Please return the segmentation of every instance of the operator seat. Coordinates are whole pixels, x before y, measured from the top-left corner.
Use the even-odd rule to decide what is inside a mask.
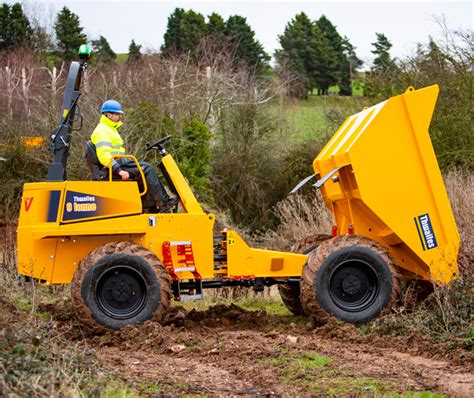
[[[97,181],[103,181],[108,179],[109,175],[109,169],[101,164],[97,156],[96,147],[90,140],[86,142],[85,149],[85,157],[89,168],[92,175],[92,180]],[[117,175],[113,174],[112,180],[122,181],[121,177]],[[130,173],[130,177],[128,181],[137,181],[137,177]]]
[[[99,161],[97,156],[96,149],[95,145],[89,140],[85,146],[85,157],[89,168],[92,175],[92,179],[95,181],[100,181],[108,179],[108,169],[103,166]]]

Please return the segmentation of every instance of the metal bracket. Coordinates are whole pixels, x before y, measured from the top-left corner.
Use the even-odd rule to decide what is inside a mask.
[[[318,189],[337,172],[343,167],[345,167],[346,166],[341,166],[331,171],[322,178],[316,182],[313,186],[318,188]]]
[[[300,189],[309,181],[317,175],[315,174],[312,175],[307,177],[298,183],[290,192],[290,194],[296,193],[299,189]]]

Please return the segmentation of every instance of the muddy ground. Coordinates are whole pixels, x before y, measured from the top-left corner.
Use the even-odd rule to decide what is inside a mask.
[[[147,396],[178,396],[184,394],[214,396],[245,395],[310,396],[378,396],[420,391],[431,391],[455,397],[474,397],[474,370],[471,352],[453,350],[447,354],[446,347],[439,347],[417,336],[393,337],[370,333],[364,335],[359,327],[332,323],[319,327],[308,324],[307,319],[289,314],[270,314],[263,310],[252,311],[233,305],[214,305],[205,310],[187,309],[175,305],[163,326],[150,321],[141,325],[102,334],[92,334],[83,329],[76,318],[70,300],[64,300],[49,304],[39,304],[38,311],[48,316],[51,328],[78,349],[92,352],[102,368],[124,380],[126,384]],[[4,299],[0,302],[3,315],[1,325],[4,331],[20,314],[16,308]]]

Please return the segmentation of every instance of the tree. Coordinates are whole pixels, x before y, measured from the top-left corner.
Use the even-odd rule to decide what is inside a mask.
[[[357,71],[363,64],[362,60],[358,58],[355,52],[355,48],[346,36],[342,40],[343,58],[341,68],[341,78],[339,84],[340,91],[340,95],[352,95],[352,81],[356,75]]]
[[[164,35],[164,43],[161,47],[161,51],[166,54],[173,54],[182,52],[181,37],[181,20],[185,13],[184,9],[180,8],[176,8],[172,14],[168,18],[167,29]]]
[[[243,63],[248,67],[253,69],[258,73],[262,72],[266,67],[267,69],[270,57],[264,50],[262,45],[259,41],[255,39],[255,33],[247,23],[246,18],[237,15],[229,17],[225,24],[225,33],[228,41],[235,49],[235,55],[238,63]]]
[[[372,71],[378,72],[382,72],[388,69],[395,67],[395,61],[391,57],[389,51],[392,45],[386,36],[382,33],[376,33],[377,40],[373,43],[371,43],[375,49],[370,51],[376,56],[373,63]]]
[[[391,58],[389,51],[392,45],[386,36],[381,33],[376,33],[377,41],[371,44],[374,46],[374,50],[370,51],[376,56],[373,61],[373,65],[370,72],[366,72],[366,76],[364,88],[364,95],[368,97],[377,97],[383,93],[385,98],[394,95],[398,92],[399,78],[399,69],[395,60]]]
[[[199,42],[206,33],[206,25],[204,16],[202,14],[194,12],[193,10],[187,10],[183,16],[180,23],[181,39],[182,52],[188,52],[192,55],[194,55],[194,51]]]
[[[109,64],[113,63],[116,58],[116,54],[111,48],[106,38],[100,35],[99,39],[92,41],[92,45],[93,55],[99,64],[100,63]]]
[[[270,58],[265,52],[262,45],[255,38],[255,34],[247,23],[245,18],[236,15],[230,17],[225,23],[220,15],[216,13],[211,14],[207,24],[203,15],[192,10],[185,11],[181,8],[176,8],[174,12],[169,16],[168,21],[167,29],[164,36],[164,43],[161,48],[164,55],[188,53],[194,58],[196,55],[196,50],[203,38],[210,35],[217,39],[217,45],[221,39],[223,43],[228,43],[235,51],[235,57],[238,64],[243,64],[259,72],[263,71],[268,65]]]
[[[35,24],[32,29],[31,41],[31,45],[34,51],[42,57],[46,57],[46,54],[54,49],[54,44],[52,39],[52,35],[42,26],[38,24]]]
[[[57,39],[57,43],[59,54],[64,60],[68,61],[74,58],[79,47],[87,41],[87,36],[83,33],[83,29],[79,23],[79,17],[70,11],[67,7],[63,7],[61,11],[58,13],[54,27]]]
[[[313,41],[311,44],[311,56],[314,57],[314,64],[315,69],[311,75],[318,90],[318,94],[327,95],[330,86],[337,84],[340,77],[339,64],[341,60],[339,55],[335,50],[330,41],[317,25],[318,24],[313,24]]]
[[[141,47],[141,45],[137,45],[133,39],[132,40],[129,46],[128,53],[128,57],[127,61],[128,63],[132,63],[141,61],[142,57],[142,55],[140,51]]]
[[[342,54],[343,50],[342,45],[342,39],[338,32],[336,28],[326,16],[322,15],[316,22],[316,24],[320,30],[325,36],[327,38],[333,49],[338,55]]]
[[[282,49],[276,51],[275,55],[279,64],[290,73],[291,82],[289,88],[289,94],[301,98],[306,98],[308,92],[314,88],[314,81],[312,77],[316,68],[310,45],[313,41],[313,28],[312,23],[305,13],[303,12],[296,15],[286,26],[282,35],[279,35],[279,39]]]
[[[208,22],[206,26],[206,32],[209,36],[210,35],[219,40],[223,40],[225,37],[225,23],[223,19],[220,15],[216,13],[212,13],[212,14],[208,16]]]
[[[330,45],[331,49],[329,53],[322,47],[321,51],[324,57],[328,57],[331,62],[331,67],[327,68],[325,81],[327,80],[330,86],[338,83],[341,95],[352,95],[351,84],[351,80],[347,74],[347,67],[348,63],[344,51],[343,40],[336,28],[326,16],[322,15],[316,23],[317,26],[325,37]],[[329,86],[322,88],[324,93],[327,93]],[[321,46],[326,46],[327,44],[322,43]],[[326,86],[327,82],[322,85]],[[334,59],[338,60],[334,63]]]
[[[0,50],[11,50],[26,45],[30,45],[30,38],[32,33],[32,29],[29,21],[23,12],[22,7],[20,3],[16,3],[10,6],[4,2],[0,8]]]
[[[299,13],[287,25],[283,34],[279,38],[282,49],[275,52],[280,65],[286,65],[295,75],[304,76],[305,90],[303,97],[307,97],[307,92],[312,90],[318,88],[320,94],[327,94],[328,90],[330,86],[337,83],[339,75],[339,59],[337,53],[326,34],[319,28],[318,24],[311,21],[305,13]]]
[[[164,36],[164,43],[161,48],[161,50],[165,55],[174,54],[179,54],[188,52],[192,55],[194,55],[194,51],[200,40],[206,33],[206,25],[204,16],[191,10],[185,11],[181,8],[176,8],[175,10],[168,19],[167,29]]]

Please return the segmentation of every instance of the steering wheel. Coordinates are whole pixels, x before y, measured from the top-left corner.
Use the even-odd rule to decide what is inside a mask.
[[[173,137],[170,135],[168,135],[164,137],[157,141],[152,144],[148,144],[146,147],[146,151],[153,149],[159,150],[160,152],[164,151],[166,152],[165,148],[165,144]]]

